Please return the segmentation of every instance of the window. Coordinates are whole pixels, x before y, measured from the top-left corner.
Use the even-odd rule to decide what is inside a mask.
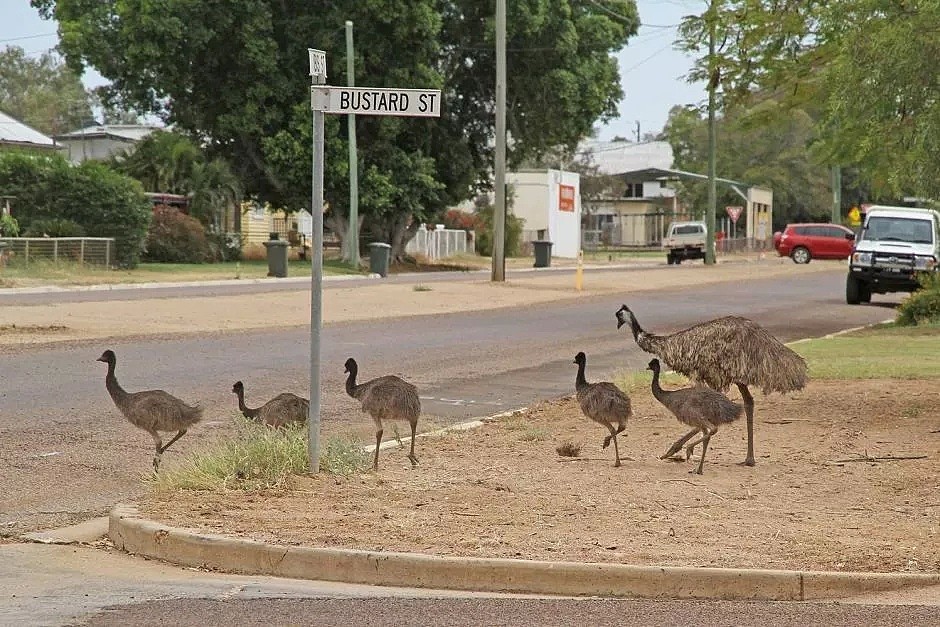
[[[624,193],[624,198],[644,198],[643,183],[627,183]]]
[[[699,234],[704,232],[704,228],[700,225],[678,225],[673,228],[673,235],[682,235]]]
[[[885,216],[872,216],[868,221],[862,236],[862,240],[875,241],[899,241],[929,244],[933,242],[931,221],[927,220],[889,217]]]

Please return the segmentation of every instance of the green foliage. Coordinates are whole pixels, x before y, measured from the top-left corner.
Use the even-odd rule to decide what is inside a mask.
[[[91,99],[83,87],[80,74],[67,67],[57,55],[46,52],[37,57],[29,55],[22,48],[15,46],[7,46],[0,50],[0,110],[22,122],[48,135],[67,132],[94,123],[90,105]]]
[[[494,206],[488,204],[477,208],[477,213],[479,220],[479,227],[476,233],[476,244],[477,252],[483,256],[491,256],[493,251],[493,230]],[[513,214],[507,209],[505,224],[505,232],[504,253],[506,257],[518,256],[520,252],[521,239],[524,221]]]
[[[90,237],[114,237],[116,244],[115,262],[119,266],[132,267],[137,264],[151,215],[150,205],[138,182],[111,169],[103,164],[89,161],[74,167],[59,155],[40,156],[17,153],[0,153],[0,195],[16,196],[15,211],[23,229],[28,229],[34,220],[67,219],[79,224]]]
[[[912,326],[926,324],[935,324],[940,323],[940,272],[923,273],[920,278],[921,289],[915,292],[902,302],[898,309],[896,324],[904,326]]]
[[[940,42],[935,35],[940,18],[940,4],[934,0],[891,2],[884,0],[846,0],[838,2],[807,2],[795,0],[720,0],[711,15],[687,18],[680,30],[681,47],[701,55],[690,79],[720,76],[720,89],[726,103],[735,101],[759,89],[812,112],[818,122],[819,138],[813,148],[825,162],[859,166],[876,194],[890,196],[911,195],[937,197],[940,189],[940,84],[933,80]],[[714,24],[719,48],[711,66],[703,51],[708,27]]]
[[[807,360],[810,379],[874,379],[879,378],[936,380],[940,373],[940,326],[922,326],[908,327],[875,328],[854,334],[811,340],[793,344],[792,348]]]
[[[0,215],[0,236],[7,237],[18,237],[20,232],[18,221],[11,215],[2,214],[4,215]]]
[[[327,439],[320,454],[320,467],[322,471],[341,476],[347,476],[367,470],[371,464],[370,456],[366,453],[361,444],[351,439],[343,437],[333,437]]]
[[[409,235],[408,224],[424,220],[491,184],[495,58],[492,3],[475,0],[343,0],[327,3],[276,2],[272,0],[229,0],[221,11],[217,3],[31,0],[44,17],[57,19],[62,34],[61,47],[72,68],[93,65],[111,84],[107,96],[137,110],[162,115],[180,129],[206,140],[210,156],[222,156],[233,165],[246,193],[279,208],[309,208],[311,148],[307,48],[313,42],[327,52],[328,75],[332,84],[346,83],[343,24],[348,18],[356,25],[355,81],[360,85],[442,88],[442,118],[423,119],[359,116],[356,121],[359,152],[360,208],[368,229],[394,244],[393,255]],[[622,92],[615,53],[637,32],[639,20],[634,0],[530,0],[508,4],[508,124],[511,137],[510,164],[559,145],[574,146],[596,123],[615,117]],[[340,232],[348,207],[346,119],[327,115],[325,193]]]
[[[53,218],[54,219],[42,219],[32,221],[24,233],[24,237],[85,237],[85,230],[81,225],[74,221],[69,219]]]
[[[187,215],[172,207],[158,206],[153,209],[153,216],[147,236],[144,259],[151,262],[188,263],[201,263],[210,259],[210,248],[202,225],[197,219]]]
[[[745,101],[728,109],[718,121],[717,169],[720,177],[771,188],[774,193],[774,221],[778,226],[793,221],[807,221],[826,218],[830,215],[831,195],[828,169],[815,160],[809,150],[817,135],[813,121],[804,110],[787,108],[770,99],[750,106]],[[707,120],[694,107],[673,107],[663,132],[673,149],[674,165],[679,170],[703,173],[707,171],[708,149]],[[702,216],[707,204],[707,183],[703,181],[683,181],[681,197]],[[718,183],[718,207],[741,204],[741,199],[729,186]]]
[[[205,234],[209,248],[209,256],[212,261],[219,262],[240,261],[242,258],[242,238],[240,233],[235,232],[227,233],[219,231],[210,231]]]

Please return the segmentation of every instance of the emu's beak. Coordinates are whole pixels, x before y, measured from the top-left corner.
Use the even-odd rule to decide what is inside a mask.
[[[617,324],[617,328],[620,329],[626,322],[623,311],[625,310],[621,309],[616,312]]]

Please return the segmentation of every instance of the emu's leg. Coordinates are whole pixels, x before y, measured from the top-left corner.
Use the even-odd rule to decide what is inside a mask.
[[[702,475],[703,473],[703,467],[704,461],[710,438],[714,433],[717,429],[714,431],[705,431],[702,441],[702,452],[700,462],[696,471],[693,471],[697,474]]]
[[[181,429],[169,442],[160,449],[160,453],[164,452],[176,441],[181,437],[187,433],[187,429]]]
[[[410,422],[411,430],[411,439],[410,452],[408,456],[413,466],[417,465],[418,461],[416,457],[414,452],[415,448],[415,444],[416,430],[417,420],[415,420]]]
[[[615,451],[615,462],[614,467],[621,467],[621,459],[619,455],[619,450],[616,435],[619,431],[614,433],[612,437]]]
[[[149,431],[154,441],[155,447],[155,453],[153,458],[153,462],[154,472],[158,472],[159,466],[161,461],[162,451],[163,451],[161,438],[158,433],[154,430],[155,431]]]
[[[708,435],[708,428],[700,430],[702,436],[686,445],[686,461],[690,460],[692,456],[694,451],[694,447],[705,440]]]
[[[685,443],[696,434],[700,431],[698,428],[692,430],[675,442],[666,453],[664,453],[659,459],[666,459],[671,457],[680,450]]]
[[[753,442],[753,431],[754,403],[753,398],[749,391],[747,386],[742,384],[736,384],[741,394],[744,403],[747,421],[747,455],[743,465],[750,466],[754,466],[755,462]]]
[[[382,427],[380,425],[376,432],[376,443],[374,453],[373,468],[374,472],[378,470],[378,466],[379,448],[381,443],[383,431]]]

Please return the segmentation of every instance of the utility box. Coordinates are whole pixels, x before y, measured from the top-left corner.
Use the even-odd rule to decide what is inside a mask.
[[[553,242],[545,240],[538,240],[531,242],[534,249],[535,259],[534,267],[539,268],[549,267],[551,263],[551,254]]]
[[[379,242],[374,242],[369,244],[370,252],[370,272],[381,276],[386,277],[388,273],[390,262],[390,255],[391,245]]]
[[[271,276],[280,278],[287,277],[288,271],[288,261],[289,243],[288,241],[273,238],[263,243],[266,249],[266,253],[268,264],[268,272],[267,276]],[[275,236],[278,234],[271,234]]]

